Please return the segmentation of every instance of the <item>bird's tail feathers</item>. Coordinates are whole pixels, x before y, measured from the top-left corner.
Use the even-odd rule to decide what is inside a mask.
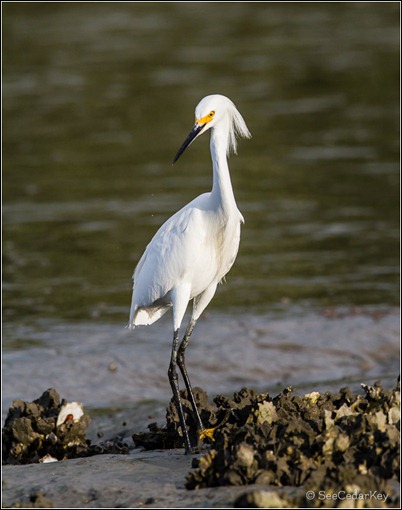
[[[132,310],[130,314],[130,318],[128,326],[127,325],[128,329],[133,330],[136,326],[143,325],[150,325],[157,321],[161,317],[168,311],[171,306],[169,303],[169,305],[159,306],[153,306],[141,308],[142,307],[137,307]]]

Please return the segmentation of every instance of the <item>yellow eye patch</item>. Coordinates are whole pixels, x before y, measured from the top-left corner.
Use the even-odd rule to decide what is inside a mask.
[[[209,122],[214,118],[215,112],[216,111],[211,111],[210,113],[199,119],[197,121],[197,119],[194,121],[200,125],[201,125],[205,124]]]

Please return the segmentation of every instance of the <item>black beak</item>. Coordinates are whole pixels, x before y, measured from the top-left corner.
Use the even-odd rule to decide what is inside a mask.
[[[206,124],[199,125],[197,122],[193,127],[189,134],[177,153],[174,159],[172,164],[174,164],[180,157],[189,145],[191,144],[201,131],[205,125]]]

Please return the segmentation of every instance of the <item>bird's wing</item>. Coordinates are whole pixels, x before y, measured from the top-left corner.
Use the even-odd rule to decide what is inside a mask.
[[[169,292],[182,281],[186,279],[191,279],[201,260],[208,265],[208,253],[206,239],[208,227],[208,221],[206,217],[207,212],[199,207],[200,201],[196,199],[171,217],[162,225],[148,245],[134,272],[134,277],[132,308],[156,307],[160,310],[161,306],[169,306]]]

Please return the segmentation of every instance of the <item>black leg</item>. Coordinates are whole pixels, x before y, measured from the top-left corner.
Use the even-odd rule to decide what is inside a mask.
[[[177,363],[179,367],[183,377],[187,390],[188,395],[196,418],[199,431],[203,431],[205,428],[202,423],[197,407],[194,396],[190,381],[188,375],[185,364],[185,350],[189,342],[190,336],[195,326],[196,321],[191,319],[184,336],[177,353]]]
[[[174,333],[173,343],[172,350],[171,359],[168,371],[168,375],[171,387],[173,392],[174,398],[179,416],[181,426],[184,440],[185,451],[186,455],[191,453],[191,446],[187,429],[185,422],[183,410],[180,397],[178,382],[178,376],[176,368],[177,357],[178,353],[179,339],[179,328]]]

